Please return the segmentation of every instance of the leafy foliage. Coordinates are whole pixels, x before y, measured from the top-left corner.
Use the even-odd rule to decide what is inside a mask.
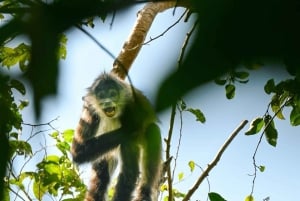
[[[234,84],[236,82],[238,82],[242,84],[246,84],[248,81],[249,73],[245,71],[239,71],[231,70],[226,77],[227,78],[217,78],[214,80],[216,84],[221,85],[225,85],[225,90],[227,99],[233,99],[235,95],[235,90],[236,88]]]
[[[185,101],[181,99],[179,102],[179,104],[180,110],[185,111],[187,111],[194,115],[196,117],[196,121],[198,121],[202,123],[205,123],[206,119],[203,112],[199,109],[198,108],[196,109],[188,107],[190,108],[188,108],[185,102],[183,102]]]
[[[300,108],[300,91],[299,87],[300,83],[299,79],[297,77],[294,79],[289,79],[279,82],[276,86],[274,79],[269,79],[264,88],[266,93],[269,94],[273,94],[271,103],[270,103],[272,110],[276,115],[279,119],[284,119],[283,113],[282,112],[282,108],[285,107],[292,107],[292,109],[290,115],[290,123],[292,126],[296,126],[300,124],[300,118],[299,114]]]
[[[55,131],[50,135],[55,141],[56,147],[60,154],[56,155],[45,155],[41,161],[36,164],[36,171],[23,171],[17,172],[13,167],[15,159],[27,158],[25,165],[31,160],[32,160],[37,151],[33,152],[31,145],[28,140],[19,140],[14,137],[11,137],[10,144],[11,149],[9,174],[7,176],[7,192],[11,189],[17,188],[25,195],[31,199],[43,200],[44,196],[47,194],[52,197],[59,197],[59,200],[71,201],[72,200],[83,200],[86,188],[79,176],[78,169],[72,162],[69,157],[70,144],[73,134],[73,130],[67,130],[62,133]],[[30,184],[31,188],[24,188]],[[16,194],[13,196],[21,196],[21,194]],[[11,200],[8,196],[5,200]],[[28,138],[32,139],[33,135]],[[11,191],[15,193],[19,191]]]
[[[7,67],[9,68],[17,64],[19,65],[20,69],[24,72],[28,69],[28,65],[30,58],[30,46],[24,43],[20,43],[17,47],[13,48],[9,47],[2,46],[4,47],[0,47],[0,61],[2,65]]]

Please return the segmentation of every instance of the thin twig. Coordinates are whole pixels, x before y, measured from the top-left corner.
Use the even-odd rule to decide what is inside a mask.
[[[59,117],[56,117],[56,118],[46,123],[36,124],[24,123],[24,122],[21,124],[34,127],[44,126],[46,125],[50,126],[52,122],[56,121],[56,119],[57,121]]]
[[[198,179],[194,185],[188,192],[184,198],[183,201],[187,201],[190,200],[191,197],[198,188],[204,179],[208,176],[210,172],[217,164],[221,158],[221,157],[226,149],[232,141],[237,135],[240,131],[240,130],[244,128],[244,126],[249,122],[246,120],[244,120],[233,132],[230,136],[222,146],[215,157],[212,161],[203,172]]]
[[[166,168],[167,174],[168,189],[169,197],[168,201],[173,201],[172,186],[172,181],[173,181],[171,169],[171,163],[169,160],[171,159],[170,151],[171,147],[171,141],[173,133],[174,121],[175,121],[176,109],[176,104],[173,104],[171,114],[170,121],[170,125],[168,133],[168,137],[165,139],[166,147],[166,161],[169,161],[169,163],[168,167]]]
[[[186,37],[184,41],[183,45],[181,49],[180,55],[178,61],[179,66],[181,66],[183,59],[187,46],[189,43],[191,37],[194,31],[195,31],[198,24],[199,20],[196,20],[193,26],[190,31],[186,34]]]
[[[292,98],[290,98],[286,100],[276,112],[267,123],[264,128],[262,132],[256,147],[253,155],[252,158],[254,169],[252,184],[251,191],[250,195],[253,195],[254,191],[255,183],[257,175],[257,171],[256,156],[258,152],[258,149],[262,141],[262,139],[264,135],[266,130],[277,115],[280,111],[281,112],[286,105],[291,99]],[[271,103],[269,103],[266,111],[264,116],[268,115],[269,113],[269,109],[271,105]]]
[[[179,155],[180,145],[181,147],[182,131],[183,125],[182,110],[179,109],[179,106],[178,108],[179,112],[180,124],[179,133],[179,137],[177,146],[176,153],[174,159],[174,165],[172,175],[172,181],[174,180],[174,176],[177,164],[177,160]]]
[[[116,59],[116,56],[107,48],[103,45],[90,33],[80,26],[78,25],[74,26],[77,28],[85,34],[95,43],[108,55],[114,60]]]
[[[210,182],[207,175],[206,179],[208,187],[208,192],[212,191],[209,189],[211,189],[210,184]],[[195,163],[196,166],[199,167],[202,172],[204,172],[204,169],[199,165]],[[209,200],[209,197],[207,197],[207,201]]]
[[[156,36],[153,38],[150,36],[150,39],[146,42],[141,45],[146,45],[155,40],[163,36],[172,28],[180,22],[182,18],[186,15],[187,11],[187,8],[183,13],[178,19],[178,20],[175,21],[172,25],[165,29],[165,31],[164,31],[160,34]]]

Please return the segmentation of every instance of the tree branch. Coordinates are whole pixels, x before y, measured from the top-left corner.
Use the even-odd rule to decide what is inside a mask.
[[[190,199],[193,194],[198,188],[204,179],[208,176],[210,171],[215,167],[221,158],[221,157],[226,149],[232,141],[237,135],[240,131],[248,122],[247,120],[244,120],[233,132],[230,136],[222,146],[220,150],[218,151],[216,156],[203,172],[194,185],[188,192],[183,200],[183,201],[187,201],[190,200]]]
[[[131,66],[138,54],[145,40],[147,34],[157,14],[166,10],[178,6],[185,7],[189,6],[187,1],[182,2],[178,0],[169,0],[171,1],[153,2],[147,3],[142,10],[138,12],[137,20],[127,40],[124,44],[122,49],[118,56],[113,63],[113,67],[112,72],[114,73],[122,79],[124,79],[128,73]]]

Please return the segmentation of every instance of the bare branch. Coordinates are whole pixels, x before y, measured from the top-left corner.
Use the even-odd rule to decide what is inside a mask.
[[[145,5],[145,6],[142,10],[138,12],[137,20],[128,39],[124,44],[122,49],[117,58],[114,62],[112,72],[119,76],[122,80],[126,77],[132,64],[137,56],[145,40],[147,34],[157,14],[175,6],[187,6],[185,5],[181,5],[181,1],[171,0],[169,1],[155,2],[151,2]]]
[[[173,104],[172,109],[170,120],[170,126],[167,139],[165,139],[166,147],[166,161],[172,160],[171,159],[170,151],[171,145],[171,141],[173,133],[174,122],[176,113],[176,104]],[[167,171],[167,175],[168,189],[169,199],[167,200],[171,201],[173,200],[172,195],[173,195],[172,190],[172,180],[173,182],[171,167],[170,162],[166,170]]]
[[[179,67],[181,66],[183,59],[186,49],[191,37],[193,32],[195,31],[199,21],[198,19],[194,24],[192,28],[186,35],[186,37],[184,43],[182,47],[178,61]]]
[[[240,130],[244,128],[244,126],[249,122],[246,120],[244,120],[233,132],[230,136],[222,146],[215,157],[212,161],[203,172],[194,185],[188,192],[183,200],[183,201],[187,201],[190,200],[190,199],[193,194],[198,188],[204,179],[208,176],[210,171],[215,167],[221,158],[221,157],[226,149],[232,141],[237,135],[240,131]]]

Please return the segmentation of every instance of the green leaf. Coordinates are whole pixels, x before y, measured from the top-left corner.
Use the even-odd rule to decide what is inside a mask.
[[[275,127],[274,121],[270,119],[272,118],[268,115],[267,117],[266,115],[264,122],[265,120],[265,126],[268,126],[266,127],[265,128],[265,136],[268,143],[273,146],[276,147],[277,143],[278,135],[277,131]],[[271,122],[268,125],[268,123],[270,120]]]
[[[300,125],[300,106],[296,105],[297,106],[294,106],[290,114],[290,123],[292,126],[296,126]]]
[[[245,199],[245,201],[254,201],[254,199],[252,195],[248,195]]]
[[[47,162],[52,162],[58,164],[60,159],[57,155],[51,155],[47,156],[44,160]]]
[[[23,100],[21,101],[20,102],[20,103],[18,107],[21,111],[22,110],[29,105],[29,101],[27,100]]]
[[[3,66],[10,67],[11,67],[19,63],[19,64],[22,70],[21,64],[26,66],[27,62],[28,63],[30,56],[30,47],[27,45],[23,43],[14,48],[6,47],[4,47],[0,48],[0,60]]]
[[[24,84],[19,81],[14,79],[10,81],[10,83],[11,87],[16,89],[17,90],[23,95],[27,94],[26,93],[26,90]]]
[[[180,192],[181,191],[179,191],[175,189],[173,189],[173,197],[177,198],[181,198],[185,197],[185,194]]]
[[[238,78],[243,80],[249,77],[249,73],[244,71],[240,71],[242,72],[234,72],[234,76]]]
[[[163,192],[168,190],[168,185],[166,184],[164,184],[160,186],[160,191]]]
[[[280,102],[282,102],[278,99],[280,99],[280,96],[276,95],[275,94],[272,98],[271,105],[271,107],[272,111],[276,114],[276,118],[277,116],[278,118],[283,120],[285,119],[283,115]]]
[[[193,161],[189,161],[188,165],[189,165],[191,173],[192,172],[193,172],[195,168],[195,162]]]
[[[56,131],[55,131],[51,134],[50,135],[52,138],[57,140],[59,135],[60,134]]]
[[[218,85],[221,85],[222,86],[226,84],[226,79],[222,79],[218,78],[213,81]]]
[[[43,184],[39,181],[35,180],[33,184],[33,192],[35,196],[38,200],[42,200],[43,197],[47,191],[47,187],[42,185]]]
[[[226,95],[227,99],[231,99],[234,98],[235,94],[235,86],[231,84],[227,84],[225,87]]]
[[[202,111],[199,109],[188,108],[187,111],[188,111],[195,115],[196,117],[196,121],[200,121],[201,123],[205,123],[206,120],[204,115]]]
[[[184,173],[182,172],[181,171],[178,175],[178,180],[181,181],[184,177]]]
[[[259,117],[258,117],[253,120],[252,121],[250,124],[250,125],[249,129],[245,132],[245,135],[251,135],[256,134],[260,131],[264,124],[263,118]]]
[[[265,170],[265,166],[260,166],[257,168],[261,171],[259,172],[264,172]]]
[[[17,140],[19,136],[20,135],[16,132],[13,132],[9,134],[9,137],[13,138]]]
[[[209,192],[211,193],[208,193],[208,198],[209,196],[210,201],[226,201],[222,196],[217,193],[213,192]]]
[[[71,143],[73,138],[74,132],[74,130],[72,129],[67,129],[69,130],[65,130],[63,133],[63,137],[66,142]]]
[[[272,93],[273,91],[274,93],[275,88],[275,84],[274,79],[269,79],[271,80],[268,80],[264,87],[264,91],[268,94]]]
[[[14,154],[15,153],[19,155],[30,156],[32,155],[32,150],[31,146],[28,142],[19,140],[10,140],[9,143],[11,154]]]
[[[67,55],[67,50],[66,46],[67,42],[68,39],[67,39],[66,35],[62,34],[60,40],[59,52],[58,53],[60,58],[65,59]]]

